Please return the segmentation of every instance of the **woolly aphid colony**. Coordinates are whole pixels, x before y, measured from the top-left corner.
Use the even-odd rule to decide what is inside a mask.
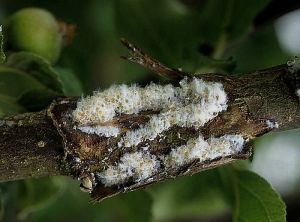
[[[140,87],[136,85],[115,85],[101,92],[97,92],[92,96],[86,98],[82,98],[77,104],[77,108],[73,111],[73,118],[78,124],[78,129],[85,133],[108,137],[120,137],[117,148],[132,147],[136,146],[145,141],[150,141],[154,139],[172,126],[200,128],[206,123],[217,116],[221,112],[227,110],[227,96],[223,88],[222,84],[214,82],[206,82],[198,78],[189,79],[185,78],[179,82],[179,86],[151,84],[145,87]],[[241,135],[227,135],[217,138],[212,137],[206,140],[200,134],[199,137],[189,139],[186,144],[173,149],[166,155],[156,156],[151,154],[147,151],[147,147],[134,152],[125,153],[115,165],[109,165],[106,170],[95,174],[105,186],[111,186],[125,183],[128,179],[132,179],[136,182],[151,180],[151,176],[162,169],[161,163],[166,168],[177,168],[193,161],[197,159],[201,162],[238,153],[242,150],[245,141]],[[134,130],[130,130],[122,134],[120,129],[116,126],[106,126],[103,124],[122,114],[135,114],[147,110],[158,111],[158,114],[152,115],[147,123]]]

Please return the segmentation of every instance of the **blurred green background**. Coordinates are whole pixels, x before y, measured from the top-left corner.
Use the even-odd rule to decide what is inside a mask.
[[[165,80],[143,68],[120,59],[119,56],[127,53],[118,40],[123,36],[137,45],[154,57],[171,67],[180,68],[190,72],[219,72],[231,74],[250,71],[284,63],[293,55],[300,54],[300,14],[298,1],[287,1],[255,0],[251,1],[215,0],[90,0],[83,1],[59,0],[0,0],[0,24],[4,23],[10,15],[19,9],[30,6],[45,8],[54,14],[58,20],[73,24],[77,27],[72,44],[64,47],[60,58],[55,67],[64,77],[73,76],[65,81],[71,84],[70,95],[86,95],[97,89],[106,87],[114,83],[125,83],[136,82],[143,84]],[[35,179],[18,182],[11,182],[0,185],[0,217],[5,221],[174,221],[230,221],[230,207],[226,202],[218,181],[218,170],[210,170],[191,177],[180,178],[143,190],[117,196],[98,204],[91,203],[88,194],[79,191],[79,182],[62,177]],[[300,217],[296,214],[300,209],[300,130],[265,136],[255,142],[255,153],[253,162],[245,165],[266,178],[283,196],[288,208],[288,221],[299,221]],[[63,73],[73,73],[68,75]]]

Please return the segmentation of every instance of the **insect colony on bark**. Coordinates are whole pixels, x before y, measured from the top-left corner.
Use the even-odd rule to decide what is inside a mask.
[[[276,115],[272,116],[264,115],[258,118],[252,116],[252,106],[248,99],[252,94],[251,88],[245,88],[243,78],[215,74],[211,79],[209,75],[202,75],[190,74],[177,69],[168,68],[125,40],[121,41],[130,50],[132,54],[123,58],[143,66],[160,75],[173,79],[173,84],[164,85],[152,83],[144,87],[136,85],[114,85],[102,91],[97,91],[91,96],[79,99],[58,100],[51,108],[50,115],[64,140],[66,159],[69,164],[72,175],[80,180],[82,190],[89,192],[94,200],[101,200],[121,192],[130,191],[146,186],[150,184],[183,175],[190,175],[199,171],[212,168],[240,159],[250,158],[252,149],[249,140],[278,128],[281,123],[276,122]],[[296,59],[287,63],[285,70],[290,73],[297,73],[299,68],[299,60]],[[299,93],[299,87],[296,87],[296,93]],[[253,78],[260,78],[254,74]]]
[[[227,95],[223,88],[222,84],[215,82],[206,82],[198,78],[189,79],[185,78],[179,82],[179,86],[167,85],[151,84],[145,87],[121,85],[115,85],[101,92],[95,92],[94,95],[83,98],[77,102],[77,107],[73,112],[73,119],[77,124],[77,129],[88,134],[94,134],[105,137],[119,137],[118,147],[119,149],[131,147],[135,147],[142,143],[153,140],[159,136],[160,134],[174,126],[185,127],[191,127],[197,130],[214,118],[221,112],[227,110]],[[173,148],[169,154],[156,156],[151,154],[145,148],[132,152],[128,152],[123,155],[116,164],[108,165],[106,169],[101,172],[95,172],[95,178],[106,186],[118,185],[125,183],[130,179],[137,183],[143,181],[151,180],[152,176],[162,169],[177,168],[182,166],[195,160],[202,162],[239,153],[242,149],[245,141],[241,135],[224,135],[218,138],[213,137],[205,139],[201,134],[196,138],[191,138],[183,145]],[[134,130],[127,130],[124,134],[116,125],[112,123],[114,117],[124,114],[136,114],[148,110],[157,111],[157,114],[151,115],[149,121],[145,124]]]

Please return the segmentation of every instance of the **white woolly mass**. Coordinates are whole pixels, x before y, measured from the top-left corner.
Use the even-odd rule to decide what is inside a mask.
[[[299,88],[296,92],[297,95],[300,101],[300,90]]]
[[[115,137],[119,135],[120,131],[121,130],[117,127],[111,126],[79,126],[78,129],[85,133],[91,134],[95,134],[100,136],[111,137]]]
[[[125,182],[131,178],[136,182],[144,180],[148,178],[155,173],[160,169],[160,163],[155,156],[148,153],[139,151],[134,153],[127,153],[122,156],[118,165],[114,166],[110,166],[104,171],[100,173],[96,173],[101,182],[106,186],[111,186],[117,184],[121,184]]]
[[[280,127],[279,126],[277,122],[268,120],[267,119],[266,123],[269,129],[272,129]]]
[[[216,116],[223,108],[221,105],[212,103],[204,104],[190,104],[186,106],[182,107],[177,107],[157,115],[153,115],[150,119],[148,123],[138,129],[134,131],[128,131],[124,137],[120,140],[119,146],[131,147],[137,145],[141,142],[147,140],[152,140],[156,138],[159,134],[168,129],[172,126],[175,125],[183,127],[193,127],[198,128]]]
[[[170,154],[160,157],[166,168],[178,168],[197,159],[202,162],[239,153],[243,148],[245,141],[241,135],[226,135],[219,138],[212,138],[205,140],[201,135],[200,137],[188,140],[187,144],[171,150]],[[141,151],[130,154],[127,153],[120,159],[120,163],[114,166],[110,166],[104,171],[96,175],[105,186],[109,186],[123,184],[131,178],[133,178],[136,183],[150,178],[162,168],[156,156]]]
[[[160,113],[151,117],[148,123],[136,130],[132,131],[128,131],[119,143],[119,146],[124,146],[128,147],[136,145],[145,140],[152,140],[157,137],[160,133],[175,125],[183,127],[193,127],[198,128],[202,126],[217,115],[218,113],[227,109],[227,97],[221,83],[207,82],[194,77],[191,81],[184,79],[179,82],[180,86],[176,87],[172,85],[161,86],[153,83],[143,88],[134,85],[130,86],[122,85],[118,86],[114,86],[102,92],[96,92],[93,96],[81,99],[78,103],[76,108],[73,113],[74,120],[82,125],[89,124],[102,123],[110,120],[117,115],[122,113],[131,114],[146,110],[161,110]]]
[[[97,92],[92,96],[82,99],[77,103],[77,107],[73,114],[74,119],[81,124],[104,122],[111,120],[118,114],[132,114],[137,113],[143,110],[157,110],[166,108],[178,100],[176,93],[176,88],[169,84],[164,86],[158,85],[152,83],[144,88],[134,85],[130,86],[124,85],[114,85],[107,89],[101,92]]]
[[[227,106],[226,104],[227,100],[226,94],[223,89],[222,85],[218,83],[206,83],[199,79],[194,78],[190,83],[183,79],[180,83],[181,87],[178,93],[180,95],[187,100],[183,102],[179,102],[158,114],[151,117],[148,123],[134,131],[128,131],[119,143],[119,146],[123,146],[128,147],[137,145],[142,141],[155,139],[159,134],[175,125],[182,127],[195,127],[196,129],[202,126],[207,122],[217,116],[219,112],[226,110]]]
[[[245,141],[241,135],[226,135],[219,138],[212,138],[205,140],[201,135],[197,138],[189,140],[186,145],[181,146],[172,150],[170,154],[164,157],[164,163],[166,167],[170,167],[175,168],[191,162],[194,160],[199,159],[199,162],[202,162],[215,159],[221,157],[229,156],[230,155],[239,153],[243,148]]]
[[[293,59],[288,61],[287,64],[289,68],[289,71],[293,73],[299,71],[300,69],[300,61],[299,57],[295,56]]]

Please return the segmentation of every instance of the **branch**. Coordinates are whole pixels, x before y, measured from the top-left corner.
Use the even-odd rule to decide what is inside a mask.
[[[192,75],[188,73],[182,71],[178,69],[169,68],[163,64],[156,60],[136,46],[128,42],[128,41],[122,37],[121,42],[124,46],[128,48],[132,55],[128,56],[122,56],[120,57],[124,59],[141,65],[150,70],[163,77],[165,77],[173,79],[181,79],[186,76],[187,76],[191,77]]]
[[[8,118],[0,122],[0,162],[0,181],[6,181],[34,177],[58,175],[66,175],[81,179],[81,189],[90,192],[94,200],[100,200],[116,194],[141,188],[157,182],[183,175],[190,175],[206,169],[214,168],[238,159],[248,159],[251,155],[251,141],[271,131],[282,131],[300,127],[300,102],[296,92],[299,87],[299,72],[295,63],[239,75],[230,75],[211,74],[193,75],[167,67],[131,44],[123,41],[134,54],[128,59],[144,66],[161,75],[182,80],[166,86],[153,84],[145,88],[134,86],[115,86],[85,99],[74,97],[59,98],[52,103],[48,109],[37,113],[30,113]],[[194,91],[197,84],[203,85],[202,92]],[[163,97],[166,92],[174,92],[174,97]],[[226,93],[226,104],[222,104],[222,100],[223,92]],[[188,113],[190,106],[194,111],[200,106],[200,111]],[[178,114],[182,115],[186,119],[174,118]],[[128,106],[130,102],[138,102],[133,106]],[[130,141],[132,134],[136,140]]]
[[[8,118],[4,120],[0,120],[0,151],[1,155],[0,160],[0,182],[29,178],[30,177],[35,177],[61,175],[67,174],[67,168],[63,167],[63,156],[64,154],[61,136],[58,133],[51,120],[47,116],[45,111],[34,113],[27,113]]]

